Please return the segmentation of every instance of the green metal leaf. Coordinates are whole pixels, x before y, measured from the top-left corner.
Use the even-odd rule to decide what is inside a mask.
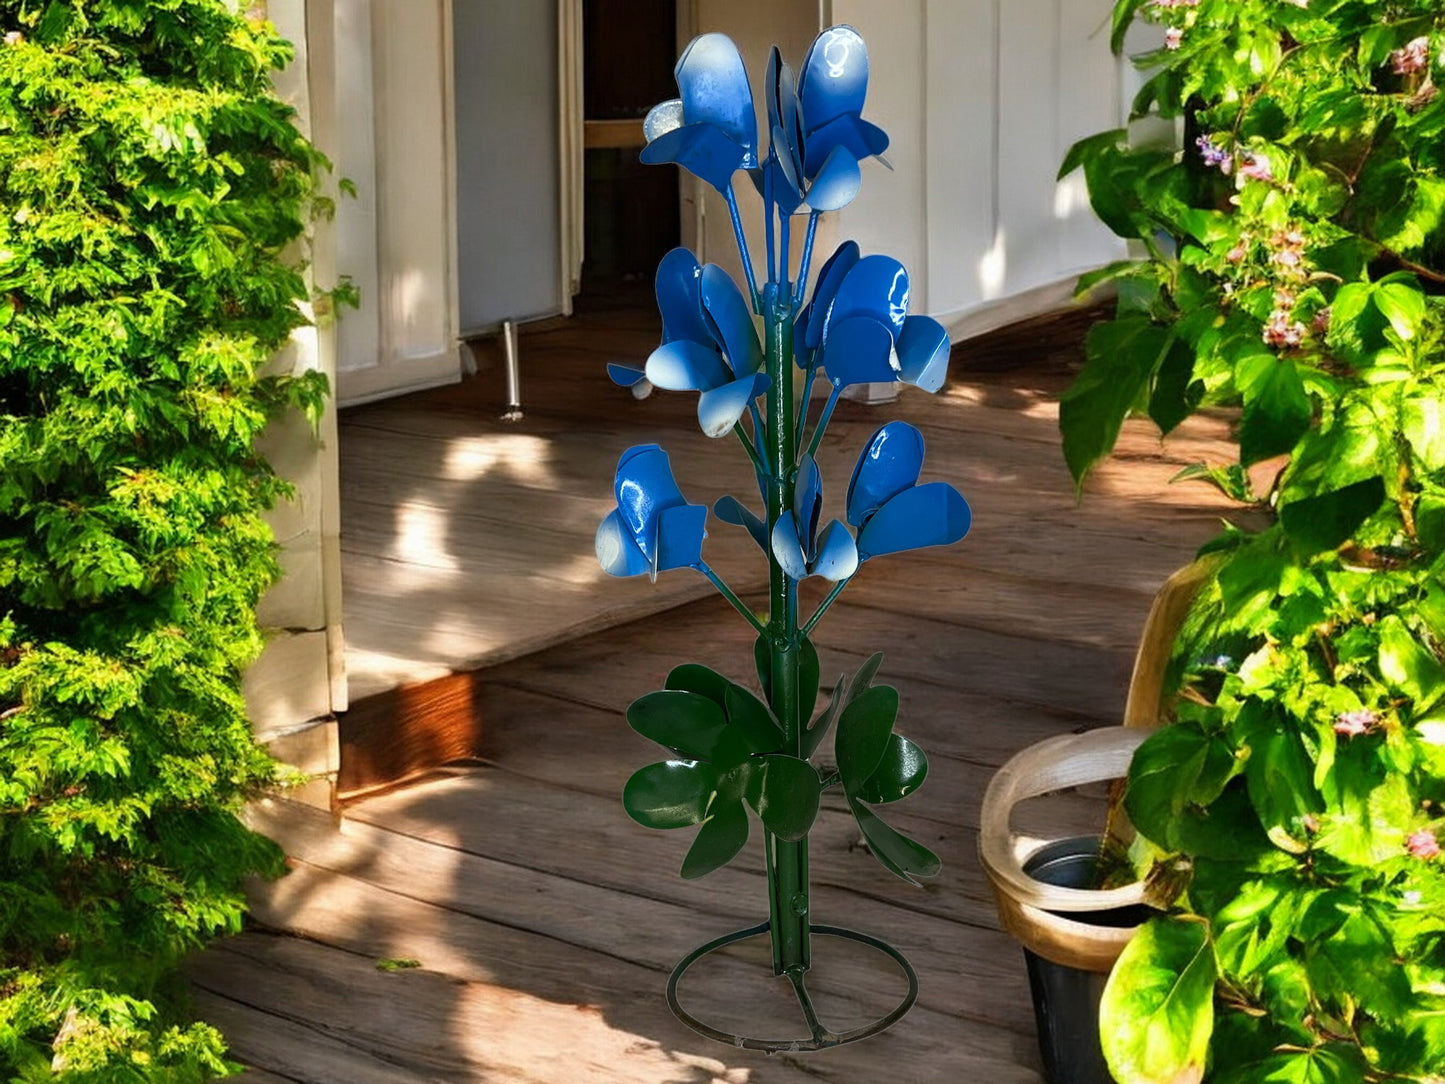
[[[680,875],[685,879],[700,878],[727,864],[741,851],[748,838],[748,818],[742,802],[733,796],[720,793],[709,816],[698,833],[681,866]]]
[[[785,841],[792,842],[803,839],[811,828],[817,815],[821,793],[821,780],[816,770],[804,760],[784,755],[769,755],[749,762],[746,796],[748,802],[758,814],[767,830]]]
[[[884,804],[902,799],[922,785],[928,769],[927,758],[921,748],[901,735],[891,734],[879,765],[859,789],[855,796],[859,800],[873,804]]]
[[[827,734],[843,705],[847,679],[845,675],[840,677],[834,689],[827,707],[815,722],[802,735],[802,752],[805,758],[810,758]]]
[[[1383,480],[1375,476],[1338,489],[1285,504],[1280,510],[1280,522],[1292,541],[1308,554],[1334,549],[1350,539],[1359,528],[1385,501],[1386,492]]]
[[[866,690],[845,707],[838,720],[835,741],[835,755],[845,792],[852,796],[876,770],[885,753],[898,710],[899,700],[897,690],[888,686],[875,686]]]
[[[1122,1084],[1169,1084],[1202,1079],[1214,1022],[1213,1001],[1216,966],[1207,926],[1201,922],[1160,916],[1144,924],[1125,947],[1106,984],[1100,1009],[1100,1036],[1110,1072]]]
[[[725,703],[725,691],[731,683],[726,677],[707,667],[699,664],[685,664],[674,668],[669,674],[665,683],[665,689],[670,690],[689,691],[703,696],[721,706]]]
[[[881,820],[873,811],[859,801],[850,801],[850,807],[867,844],[876,859],[892,873],[916,885],[920,884],[920,878],[933,878],[941,870],[941,861],[930,849],[901,834]]]
[[[699,824],[705,819],[708,803],[717,784],[717,773],[711,766],[691,761],[667,761],[646,766],[633,774],[623,789],[623,805],[630,817],[647,828],[672,829]]]
[[[848,687],[846,700],[850,703],[871,686],[872,681],[879,671],[884,660],[883,652],[878,652],[869,658],[858,670]]]
[[[665,690],[647,694],[632,703],[627,710],[628,722],[638,733],[692,760],[712,760],[726,728],[727,721],[721,706],[701,694],[680,690]]]
[[[743,687],[735,684],[728,684],[724,700],[729,726],[738,730],[752,753],[773,753],[782,750],[785,735],[769,707]]]

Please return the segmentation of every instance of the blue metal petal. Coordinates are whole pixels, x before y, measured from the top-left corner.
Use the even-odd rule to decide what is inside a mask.
[[[812,456],[805,454],[801,460],[794,488],[793,512],[797,522],[799,537],[807,561],[811,563],[815,554],[815,536],[822,505],[822,479],[821,472]]]
[[[773,187],[772,196],[783,215],[792,215],[803,202],[802,182],[799,176],[799,169],[794,168],[790,173],[789,168],[784,166],[785,159],[779,157],[770,150],[769,157],[760,170],[749,172],[760,195],[766,199],[765,176],[770,173]]]
[[[901,332],[907,315],[909,296],[909,284],[907,272],[899,261],[890,257],[876,254],[862,258],[847,272],[838,288],[829,320],[834,323],[853,316],[865,316],[891,327],[894,338]]]
[[[888,168],[893,168],[882,155],[889,145],[889,138],[882,129],[855,115],[848,115],[835,118],[818,128],[808,127],[805,138],[804,175],[813,177],[836,149],[840,148],[859,161],[870,156],[876,157]]]
[[[707,510],[704,505],[683,505],[665,508],[660,512],[655,572],[684,567],[694,567],[700,562]]]
[[[924,440],[918,429],[904,421],[893,421],[879,428],[864,447],[849,483],[846,505],[847,522],[856,527],[862,527],[870,516],[896,495],[915,486],[920,475],[924,456]]]
[[[871,517],[859,533],[857,541],[860,561],[893,552],[952,543],[964,537],[970,527],[971,515],[966,500],[950,485],[942,481],[908,489],[891,499]]]
[[[672,475],[667,454],[658,445],[639,445],[625,451],[619,461],[614,486],[621,522],[650,562],[655,560],[658,517],[662,509],[686,503]]]
[[[823,212],[841,209],[853,200],[861,186],[861,173],[856,159],[843,148],[835,148],[808,189],[806,203],[811,210]]]
[[[837,25],[824,30],[813,42],[805,58],[799,80],[799,94],[806,130],[810,132],[838,116],[861,114],[866,96],[869,67],[867,51],[862,37],[851,26]]]
[[[816,556],[812,564],[812,574],[822,576],[834,582],[852,576],[860,563],[857,549],[852,535],[840,521],[834,519],[824,529],[818,539]]]
[[[650,143],[667,132],[677,129],[685,123],[682,99],[672,99],[658,104],[651,109],[644,120],[643,131],[645,140]]]
[[[800,581],[808,575],[807,565],[795,518],[791,511],[784,511],[778,518],[771,536],[771,551],[778,564],[788,576]]]
[[[699,399],[698,408],[699,424],[706,436],[715,438],[725,436],[737,423],[755,397],[765,393],[770,382],[766,373],[758,373],[703,392]]]
[[[831,382],[837,387],[873,382],[887,383],[896,380],[897,374],[890,361],[893,348],[893,337],[888,326],[870,318],[861,316],[842,320],[830,321],[828,336],[822,351],[821,361]]]
[[[595,550],[600,565],[604,571],[611,575],[621,577],[638,575],[651,569],[650,562],[637,545],[623,522],[619,513],[615,510],[601,521],[595,536]]]
[[[929,316],[907,316],[903,329],[898,338],[896,349],[901,371],[901,380],[932,393],[936,392],[942,387],[947,375],[950,351],[949,338],[943,326]]]
[[[843,278],[861,259],[859,245],[854,240],[847,240],[840,245],[820,269],[814,290],[812,301],[808,308],[808,320],[803,337],[807,348],[812,351],[822,342],[827,321],[833,302]]]
[[[768,62],[765,73],[764,82],[769,131],[780,126],[782,120],[783,110],[780,90],[783,71],[787,66],[783,60],[778,46],[773,45],[770,50]],[[778,149],[775,142],[772,148],[774,152]]]
[[[674,73],[683,104],[686,124],[705,122],[718,126],[745,154],[740,164],[742,168],[755,168],[758,164],[756,119],[752,94],[745,66],[736,45],[725,34],[709,33],[695,38],[688,46],[677,63]]]
[[[682,391],[689,390],[706,391],[732,382],[733,375],[719,353],[709,345],[686,340],[676,340],[658,347],[647,359],[645,375],[654,385],[665,390]]]
[[[645,378],[645,372],[641,369],[618,363],[607,363],[606,370],[613,382],[623,387],[632,387]]]
[[[660,261],[656,277],[656,294],[663,325],[663,342],[681,339],[707,344],[710,330],[702,315],[700,293],[701,267],[692,252],[680,246],[671,250]]]
[[[712,333],[737,377],[749,376],[763,368],[765,360],[753,321],[751,309],[739,288],[721,267],[710,263],[702,270],[700,286],[704,317],[709,322]]]
[[[730,187],[733,175],[740,168],[751,168],[747,151],[722,129],[711,123],[691,123],[663,134],[644,147],[639,157],[644,164],[676,163],[706,182],[725,195]]]
[[[734,497],[725,495],[714,504],[713,512],[722,522],[744,527],[763,551],[768,552],[768,534],[765,522]]]

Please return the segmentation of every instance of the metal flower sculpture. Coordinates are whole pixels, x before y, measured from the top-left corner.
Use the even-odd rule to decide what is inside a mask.
[[[882,426],[865,445],[847,489],[844,515],[822,526],[825,490],[815,457],[842,389],[857,383],[900,381],[937,392],[946,376],[950,343],[942,327],[928,316],[908,314],[908,277],[900,263],[845,242],[822,267],[809,302],[804,301],[818,214],[847,205],[859,189],[861,159],[882,154],[888,137],[862,117],[869,65],[863,41],[851,27],[837,26],[818,35],[797,78],[773,48],[764,80],[770,142],[760,158],[752,94],[738,50],[726,36],[709,33],[691,43],[675,68],[680,97],[655,107],[647,119],[643,162],[676,162],[726,197],[748,282],[745,294],[724,271],[679,248],[663,258],[656,281],[663,340],[642,367],[608,366],[616,383],[699,392],[698,422],[709,437],[734,433],[752,462],[762,501],[761,515],[731,495],[716,502],[714,516],[748,531],[770,563],[770,607],[766,622],[753,613],[701,558],[707,509],[686,503],[660,447],[640,446],[623,453],[615,483],[617,506],[597,532],[597,555],[605,571],[622,577],[688,566],[707,576],[757,633],[754,662],[763,697],[707,667],[691,663],[672,670],[664,689],[641,697],[627,711],[631,727],[666,750],[666,759],[635,772],[624,789],[624,807],[637,822],[656,829],[698,828],[680,873],[701,878],[733,860],[749,839],[750,809],[762,824],[769,890],[769,921],[703,945],[681,962],[668,983],[668,1004],[695,1031],[733,1044],[768,1051],[820,1049],[872,1035],[902,1017],[917,997],[917,978],[901,953],[871,936],[810,923],[807,838],[826,790],[839,787],[868,847],[884,867],[912,883],[937,874],[940,861],[926,847],[889,827],[874,810],[917,790],[928,770],[923,750],[893,731],[899,708],[897,691],[873,683],[883,656],[840,678],[819,712],[820,662],[808,635],[863,563],[878,556],[960,540],[970,525],[965,499],[947,482],[919,483],[925,447],[917,429],[900,421]],[[691,1017],[676,999],[679,977],[697,960],[725,944],[768,933],[775,974],[791,981],[810,1033],[805,1038],[763,1039],[729,1034]],[[894,1010],[870,1025],[835,1034],[819,1020],[805,983],[814,935],[851,938],[891,956],[908,978],[908,993]],[[766,276],[761,289],[744,239],[734,181],[745,170],[761,198],[766,227]],[[827,578],[833,589],[804,622],[798,615],[798,583],[811,575]],[[809,215],[797,283],[789,283],[791,218]],[[807,441],[811,385],[820,371],[833,386]],[[811,762],[832,730],[833,769]],[[794,392],[793,363],[807,371],[805,392]]]

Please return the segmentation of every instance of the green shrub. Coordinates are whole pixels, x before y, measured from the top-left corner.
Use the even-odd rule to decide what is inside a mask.
[[[323,381],[263,375],[263,367],[303,319],[304,279],[283,252],[303,231],[319,160],[271,89],[268,74],[291,56],[272,29],[225,0],[5,0],[0,3],[0,506],[0,1077],[24,1080],[194,1080],[223,1074],[222,1042],[211,1027],[180,1024],[166,983],[181,955],[241,922],[244,876],[279,871],[279,849],[238,822],[239,805],[275,776],[275,766],[252,739],[239,676],[261,647],[254,606],[278,572],[262,511],[286,491],[253,447],[258,432],[283,409],[320,410]]]
[[[1087,366],[1061,404],[1065,449],[1077,479],[1110,447],[1128,410],[1146,411],[1165,433],[1202,405],[1236,410],[1238,459],[1185,472],[1213,483],[1251,512],[1210,546],[1219,561],[1178,646],[1176,720],[1143,745],[1131,768],[1125,806],[1149,845],[1139,856],[1159,901],[1172,909],[1126,952],[1104,1001],[1104,1036],[1120,1081],[1302,1082],[1439,1081],[1445,1065],[1445,508],[1445,94],[1445,8],[1436,0],[1118,0],[1115,46],[1136,14],[1165,25],[1164,47],[1139,59],[1151,73],[1134,110],[1181,120],[1183,150],[1134,147],[1117,131],[1077,144],[1064,165],[1084,168],[1095,210],[1114,230],[1147,248],[1151,258],[1104,270],[1119,286],[1118,315],[1090,333]]]

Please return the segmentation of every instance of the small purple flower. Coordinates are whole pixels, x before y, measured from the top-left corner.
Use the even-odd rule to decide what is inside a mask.
[[[1400,49],[1394,50],[1391,55],[1393,73],[1400,75],[1414,74],[1426,70],[1429,64],[1428,50],[1430,41],[1427,36],[1421,36],[1412,40]]]
[[[1438,857],[1441,851],[1435,832],[1427,828],[1422,828],[1411,834],[1406,841],[1406,848],[1411,856],[1424,860],[1428,860]]]
[[[1251,179],[1263,181],[1269,181],[1273,180],[1269,158],[1261,153],[1246,153],[1243,157],[1243,161],[1239,169],[1239,178],[1244,179]]]
[[[1233,163],[1232,155],[1225,149],[1215,144],[1209,135],[1201,135],[1196,140],[1196,146],[1205,165],[1209,167],[1219,167],[1223,172],[1228,173]]]
[[[1356,737],[1366,734],[1376,727],[1379,721],[1378,715],[1370,709],[1360,709],[1353,711],[1339,713],[1335,718],[1333,728],[1336,734],[1347,737]]]

